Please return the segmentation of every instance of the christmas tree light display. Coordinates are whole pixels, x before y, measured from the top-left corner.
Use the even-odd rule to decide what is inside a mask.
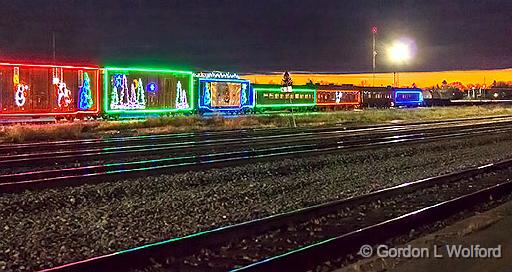
[[[79,91],[79,109],[82,110],[86,110],[90,109],[93,105],[93,101],[92,94],[90,87],[90,80],[89,76],[87,72],[84,72],[83,81]]]
[[[145,108],[146,103],[145,98],[145,92],[143,86],[142,80],[143,79],[139,78],[137,84],[137,94],[136,92],[137,100],[137,105],[142,108]]]
[[[112,79],[112,86],[113,86],[111,95],[110,108],[113,109],[143,109],[146,107],[145,92],[143,83],[141,78],[137,79],[134,79],[130,85],[130,89],[128,89],[127,84],[127,79],[126,75],[122,74],[115,74]]]
[[[210,83],[205,83],[204,86],[204,105],[210,105],[211,103],[211,94],[209,88]]]
[[[110,107],[111,109],[115,109],[118,108],[119,105],[121,100],[119,96],[118,89],[120,89],[123,84],[124,79],[125,81],[125,76],[120,74],[117,74],[113,76],[112,81],[113,88],[111,94]]]
[[[183,89],[180,81],[177,82],[176,99],[176,108],[179,109],[184,109],[189,107],[189,103],[188,105],[186,90]]]
[[[242,97],[241,104],[243,105],[247,104],[248,100],[247,88],[247,84],[243,83],[242,86]]]

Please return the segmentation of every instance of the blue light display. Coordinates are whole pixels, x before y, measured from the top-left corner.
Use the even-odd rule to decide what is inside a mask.
[[[79,92],[79,105],[78,105],[80,110],[86,110],[90,109],[93,105],[93,101],[92,94],[90,87],[90,79],[87,72],[84,72],[82,87],[80,87]]]
[[[123,82],[123,76],[125,75],[121,74],[115,74],[114,77],[114,86],[118,88],[120,88],[122,86]]]
[[[240,111],[254,107],[254,94],[252,89],[250,86],[250,81],[248,80],[235,79],[213,78],[199,78],[198,90],[199,92],[199,108],[203,110],[210,111]],[[218,106],[216,107],[212,106],[212,91],[210,88],[209,83],[236,83],[240,84],[240,102],[238,106]]]
[[[418,106],[422,105],[423,101],[423,94],[421,89],[415,88],[406,89],[402,88],[402,89],[395,88],[394,91],[394,104],[397,106]]]
[[[158,90],[158,85],[156,83],[152,82],[148,84],[146,90],[147,88],[148,92],[154,93],[155,92]]]
[[[204,105],[210,106],[211,104],[211,94],[209,89],[209,85],[208,83],[204,83],[204,87],[203,104]]]

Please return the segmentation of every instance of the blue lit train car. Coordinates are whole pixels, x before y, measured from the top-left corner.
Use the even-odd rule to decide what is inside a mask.
[[[382,87],[361,87],[363,94],[363,101],[362,103],[363,107],[375,107],[379,108],[396,107],[417,107],[423,105],[423,91],[418,88],[404,88]]]
[[[423,92],[421,89],[417,88],[392,88],[393,90],[393,101],[391,105],[395,107],[413,107],[422,106],[423,104]]]
[[[241,113],[253,111],[254,106],[254,95],[249,80],[240,79],[238,75],[231,73],[212,72],[210,73],[200,73],[196,74],[198,90],[198,109],[200,113],[211,112]]]

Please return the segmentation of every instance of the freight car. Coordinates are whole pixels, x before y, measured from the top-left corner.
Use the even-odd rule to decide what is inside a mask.
[[[317,84],[316,87],[317,88],[316,95],[316,104],[318,108],[322,110],[331,109],[348,109],[359,108],[362,102],[361,89],[352,85],[323,85]]]
[[[237,74],[229,73],[212,72],[208,73],[199,73],[195,75],[197,79],[199,113],[212,112],[220,112],[241,113],[250,112],[254,107],[254,97],[250,82],[249,80],[240,79]]]
[[[427,106],[447,106],[452,105],[452,100],[459,100],[464,98],[464,92],[458,89],[454,88],[448,89],[439,89],[425,90],[423,91],[424,105]]]
[[[48,65],[0,63],[0,117],[18,117],[23,116],[36,117],[47,116],[70,119],[97,116],[100,111],[99,96],[100,91],[99,80],[99,67],[85,67],[61,65]]]
[[[492,87],[488,89],[484,89],[483,92],[484,96],[483,99],[494,100],[512,100],[512,87]]]
[[[255,112],[274,111],[278,110],[285,111],[293,111],[291,110],[304,111],[313,110],[316,105],[316,89],[314,85],[307,85],[293,86],[290,91],[283,90],[280,85],[272,84],[252,84],[255,97]]]
[[[421,89],[417,88],[404,88],[382,87],[361,87],[363,94],[362,107],[375,107],[379,108],[398,107],[415,107],[423,105],[423,94]]]
[[[103,112],[107,117],[114,118],[126,116],[169,115],[176,113],[192,113],[196,107],[194,98],[193,77],[193,73],[188,71],[181,71],[162,69],[132,68],[124,68],[106,67],[104,71],[103,98]]]

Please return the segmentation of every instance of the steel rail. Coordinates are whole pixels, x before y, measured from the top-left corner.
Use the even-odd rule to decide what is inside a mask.
[[[432,121],[414,122],[399,124],[371,125],[366,126],[346,127],[335,126],[327,127],[285,128],[277,128],[229,130],[221,131],[195,132],[149,135],[133,136],[121,137],[86,139],[65,140],[57,141],[31,143],[17,144],[5,144],[0,146],[0,154],[9,154],[24,151],[30,153],[36,150],[41,150],[78,149],[82,147],[88,148],[92,145],[99,147],[106,146],[121,146],[143,142],[179,142],[188,139],[198,141],[212,139],[221,139],[227,137],[238,137],[267,136],[283,134],[296,135],[302,133],[316,133],[326,131],[338,130],[343,130],[347,133],[362,131],[370,131],[390,129],[399,129],[405,127],[426,126],[455,123],[459,123],[494,120],[506,120],[512,118],[510,115],[500,115],[500,116],[469,118],[453,119],[437,121]]]
[[[407,214],[335,237],[331,238],[275,256],[269,258],[243,267],[233,269],[230,271],[260,271],[264,272],[273,271],[306,271],[314,268],[324,262],[344,257],[349,254],[356,254],[358,249],[362,246],[368,244],[374,245],[380,243],[384,243],[388,239],[406,234],[411,230],[426,225],[445,219],[461,211],[466,210],[493,199],[498,199],[506,195],[512,194],[512,181],[508,181],[440,203],[407,213]]]
[[[132,146],[62,151],[46,152],[38,152],[34,153],[0,156],[0,166],[6,167],[11,166],[34,166],[47,164],[49,161],[53,163],[64,162],[81,162],[89,160],[103,160],[108,158],[125,157],[148,155],[152,156],[160,154],[169,155],[170,150],[182,154],[194,151],[210,152],[207,148],[219,148],[223,149],[237,147],[254,147],[260,145],[267,145],[288,144],[296,142],[305,142],[326,141],[331,140],[335,137],[339,137],[339,140],[349,141],[355,138],[366,137],[372,137],[390,135],[404,136],[400,133],[422,132],[427,133],[438,131],[459,129],[460,131],[486,129],[490,127],[500,126],[502,128],[508,128],[512,123],[507,121],[498,122],[479,124],[465,124],[447,127],[444,126],[431,128],[418,128],[385,130],[371,133],[354,133],[348,134],[344,131],[335,131],[321,132],[316,134],[310,133],[306,133],[295,135],[283,134],[285,135],[259,136],[245,139],[235,138],[229,138],[215,140],[193,141],[185,141],[172,143],[136,145]]]
[[[462,171],[415,181],[380,190],[367,194],[317,205],[250,221],[206,231],[109,254],[44,270],[42,271],[102,271],[125,270],[148,267],[157,262],[165,263],[168,258],[179,259],[192,254],[210,246],[236,241],[248,237],[253,237],[261,233],[317,218],[341,210],[379,200],[403,195],[421,189],[443,184],[447,184],[485,174],[505,170],[512,168],[512,160],[508,159],[497,163],[472,168]],[[470,208],[477,204],[484,202],[492,195],[494,199],[512,192],[512,182],[506,181],[432,205],[368,226],[269,258],[235,269],[242,271],[295,271],[308,270],[322,262],[352,253],[364,244],[381,242],[388,238],[407,233],[410,229],[443,219],[464,209]]]
[[[120,177],[127,178],[139,177],[164,173],[197,170],[238,165],[256,161],[264,161],[277,158],[292,158],[300,156],[331,153],[346,150],[372,148],[414,142],[422,142],[450,138],[457,138],[488,133],[506,133],[512,131],[509,129],[495,129],[472,132],[459,132],[436,135],[414,135],[408,138],[387,137],[375,139],[369,142],[357,143],[334,142],[307,144],[249,150],[216,153],[200,155],[193,155],[178,157],[108,164],[27,172],[5,175],[0,175],[0,193],[9,193],[22,191],[28,189],[39,189],[80,184],[104,182],[114,180]]]

